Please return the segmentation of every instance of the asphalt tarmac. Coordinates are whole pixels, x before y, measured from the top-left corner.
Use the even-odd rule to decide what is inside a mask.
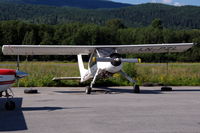
[[[102,88],[110,91],[98,90],[93,91],[91,95],[84,94],[84,88],[80,87],[47,87],[45,88],[32,88],[34,89],[38,89],[39,94],[24,94],[23,92],[25,88],[13,88],[18,106],[22,102],[22,107],[18,108],[14,111],[7,111],[2,108],[2,103],[6,100],[1,98],[0,119],[0,132],[27,133],[200,133],[200,87],[173,87],[173,91],[169,92],[161,92],[159,87],[141,87],[141,94],[135,94],[131,93],[133,87],[118,87]]]

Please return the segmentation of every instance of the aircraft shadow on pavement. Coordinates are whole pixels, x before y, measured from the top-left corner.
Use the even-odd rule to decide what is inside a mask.
[[[108,91],[110,91],[112,93],[133,93],[133,88],[128,89],[130,88],[126,89],[122,87],[118,88],[105,87],[107,88],[103,88],[103,90]],[[162,94],[162,92],[158,90],[145,90],[141,89],[139,94]]]
[[[76,94],[80,93],[84,93],[84,91],[78,91],[74,90],[76,91],[55,91],[53,92],[60,93],[70,93],[68,94],[73,93],[78,93]]]
[[[110,94],[115,93],[119,94],[117,93],[133,93],[133,89],[131,88],[126,89],[122,87],[117,88],[109,87],[97,87],[99,88],[95,88],[91,91],[97,93],[105,93]],[[159,90],[142,90],[142,88],[140,94],[161,94],[163,93]],[[75,91],[69,90],[71,91],[53,91],[57,93],[61,93],[74,94],[72,93],[76,94],[85,93],[84,89],[83,91],[77,90],[73,90]]]
[[[52,111],[65,109],[67,108],[59,107],[22,107],[21,110],[24,111]]]
[[[174,92],[200,92],[200,89],[173,89]]]
[[[133,90],[131,89],[124,89],[123,87],[119,88],[112,88],[106,87],[108,88],[102,88],[102,90],[118,93],[133,93]],[[164,94],[163,91],[159,90],[149,90],[141,89],[139,94]],[[200,89],[189,89],[191,88],[185,89],[175,89],[171,88],[173,89],[172,92],[200,92]]]
[[[16,110],[12,111],[8,111],[4,109],[4,104],[6,100],[5,98],[0,98],[0,106],[1,104],[0,111],[0,131],[14,131],[23,130],[27,130],[27,127],[23,112],[22,111],[20,108],[22,103],[22,98],[13,98],[13,99],[16,103]]]

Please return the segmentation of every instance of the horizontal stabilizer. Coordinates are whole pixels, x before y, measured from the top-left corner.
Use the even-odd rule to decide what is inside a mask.
[[[63,80],[81,80],[81,77],[54,77],[52,80],[54,81]]]

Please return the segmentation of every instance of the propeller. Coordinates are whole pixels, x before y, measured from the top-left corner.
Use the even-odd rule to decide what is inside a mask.
[[[141,59],[139,58],[135,58],[129,59],[125,58],[121,58],[121,55],[117,53],[114,53],[109,56],[111,57],[97,57],[96,60],[98,62],[111,62],[112,65],[117,66],[121,65],[122,62],[135,63],[141,63]]]
[[[98,62],[111,62],[115,61],[119,62],[119,61],[123,62],[134,63],[141,63],[141,59],[139,58],[133,58],[129,59],[125,58],[116,58],[104,57],[106,58],[102,57],[97,57],[96,60]]]
[[[20,71],[20,67],[19,62],[20,64],[20,58],[18,54],[17,57],[17,67],[16,74],[17,82],[18,84],[18,79],[20,79],[24,77],[28,76],[28,73],[27,73]],[[19,87],[19,84],[18,85]]]
[[[133,58],[131,59],[121,59],[122,62],[135,63],[141,63],[141,59],[139,58]]]
[[[28,73],[23,72],[18,70],[16,70],[16,76],[17,80],[25,77],[28,76]]]
[[[20,64],[20,58],[18,54],[17,59],[17,66],[16,75],[17,85],[19,88],[19,79],[23,78],[29,75],[27,74],[29,73],[27,73],[20,71],[20,67],[19,62]]]

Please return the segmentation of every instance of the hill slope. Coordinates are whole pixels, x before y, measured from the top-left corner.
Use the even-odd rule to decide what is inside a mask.
[[[85,9],[65,7],[44,6],[38,5],[15,4],[5,3],[0,3],[0,20],[20,20],[27,21],[33,23],[57,24],[64,23],[75,22],[88,23],[92,23],[102,25],[104,25],[106,21],[110,19],[117,18],[121,19],[126,26],[140,27],[149,25],[153,19],[158,18],[162,20],[165,27],[176,28],[187,28],[189,29],[200,28],[200,7],[188,6],[178,7],[160,4],[145,4],[122,8],[112,9]]]
[[[90,9],[103,8],[118,8],[122,7],[131,6],[130,4],[124,4],[110,1],[106,0],[0,0],[0,1],[9,3],[26,4],[42,5],[57,6],[66,6],[73,7],[86,8]]]

